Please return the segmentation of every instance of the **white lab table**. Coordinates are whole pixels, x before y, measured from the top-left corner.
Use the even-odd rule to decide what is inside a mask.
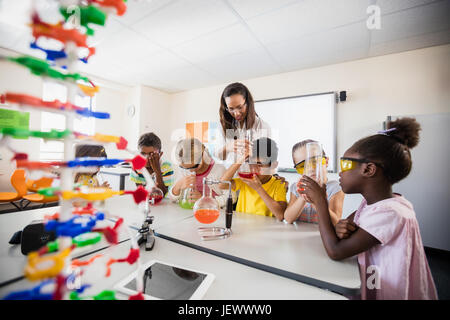
[[[11,245],[8,243],[14,232],[21,230],[34,220],[41,220],[47,215],[51,215],[60,211],[61,206],[53,207],[9,213],[0,215],[0,239],[1,243],[0,250],[0,283],[2,283],[23,276],[23,272],[26,262],[26,257],[21,252],[20,245]],[[131,195],[123,195],[110,198],[105,201],[104,206],[95,206],[101,211],[105,211],[110,215],[124,218],[125,225],[134,226],[131,230],[135,234],[137,229],[139,229],[144,219],[144,215],[142,211],[134,202]],[[174,210],[168,199],[165,199],[159,204],[160,210],[155,210],[151,207],[150,215],[154,216],[153,228],[166,225],[187,218],[192,217],[192,211],[183,209],[176,206],[179,210]],[[101,242],[91,246],[75,249],[72,256],[77,257],[82,256],[90,252],[96,251],[109,246],[108,242],[102,238]],[[126,229],[121,228],[119,234],[119,242],[129,239],[129,234]],[[168,206],[172,208],[169,210],[164,208]],[[113,221],[108,224],[113,227]]]
[[[150,207],[154,222],[152,226],[157,236],[154,250],[150,252],[142,251],[144,261],[155,259],[215,274],[217,278],[205,296],[206,299],[332,299],[344,297],[319,288],[324,288],[347,296],[356,295],[360,288],[359,272],[355,258],[340,262],[329,259],[324,250],[317,226],[308,224],[290,225],[278,222],[273,218],[240,213],[234,213],[231,237],[225,240],[201,241],[196,228],[202,225],[195,220],[192,210],[183,209],[165,198],[160,204]],[[0,239],[3,243],[0,250],[0,283],[22,276],[26,258],[20,252],[20,246],[12,246],[7,243],[14,232],[23,228],[31,221],[59,211],[60,207],[53,207],[0,215]],[[124,218],[125,222],[136,233],[144,218],[142,211],[134,204],[131,194],[109,198],[102,209],[112,215]],[[135,269],[127,264],[114,264],[112,277],[94,282],[93,295],[104,289],[110,289],[121,279]],[[120,238],[121,244],[108,250],[116,257],[126,257],[129,248],[128,233],[121,233]],[[0,288],[0,295],[4,296],[9,291],[33,287],[31,283],[24,279]],[[104,241],[94,246],[84,248],[78,255],[85,259],[108,246]],[[211,225],[224,227],[224,218],[222,213],[220,219]],[[98,279],[98,273],[93,272],[92,279]]]
[[[134,228],[140,228],[145,217],[144,216],[142,208],[144,204],[142,202],[138,207],[135,203],[131,195],[121,195],[123,196],[114,197],[106,201],[106,208],[110,213],[124,218],[125,221]],[[164,198],[160,203],[154,206],[150,205],[150,216],[154,216],[154,221],[152,225],[153,229],[166,225],[172,225],[174,222],[188,218],[193,217],[193,211],[184,209],[177,205],[171,202],[168,198]]]
[[[317,300],[321,299],[332,300],[341,300],[346,298],[337,294],[256,269],[184,246],[172,242],[164,239],[156,238],[156,242],[153,250],[147,252],[141,248],[141,261],[157,260],[187,268],[211,273],[215,275],[215,279],[202,299],[215,300],[281,300],[298,300],[302,299],[309,300]],[[103,276],[104,272],[103,264],[99,262],[86,268],[80,284],[94,284],[79,296],[88,296],[95,295],[104,290],[112,290],[117,283],[131,273],[136,270],[136,266],[125,263],[113,264],[111,275],[107,278]],[[10,285],[0,288],[0,298],[13,291],[31,288],[37,284],[24,279]],[[109,249],[108,256],[120,258],[127,256],[130,248],[130,240]],[[126,295],[117,293],[116,297],[120,299],[128,299]],[[92,256],[86,256],[81,260],[87,260]]]
[[[155,228],[155,232],[157,236],[197,249],[260,269],[349,296],[358,295],[360,288],[360,279],[356,256],[342,261],[334,261],[328,257],[322,243],[317,225],[302,223],[292,225],[277,221],[275,218],[243,213],[233,213],[232,236],[226,239],[207,241],[202,241],[197,231],[198,226],[207,226],[200,223],[194,218],[187,219]],[[222,212],[219,219],[210,226],[225,227],[224,213]]]

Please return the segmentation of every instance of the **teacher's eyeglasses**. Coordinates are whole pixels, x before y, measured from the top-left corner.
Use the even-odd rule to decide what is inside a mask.
[[[244,109],[245,111],[246,103],[243,104],[235,108],[231,108],[227,107],[226,110],[230,113],[235,113],[240,112],[238,113],[243,113]]]

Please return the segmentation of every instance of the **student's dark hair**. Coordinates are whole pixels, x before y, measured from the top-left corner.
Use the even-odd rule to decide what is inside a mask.
[[[419,141],[419,132],[421,128],[420,124],[413,118],[405,117],[387,123],[387,129],[395,129],[388,132],[374,135],[364,138],[356,142],[348,151],[358,153],[362,157],[381,164],[383,173],[388,181],[392,184],[396,183],[407,177],[411,170],[412,164],[410,149],[416,146]]]
[[[292,156],[293,156],[295,152],[299,149],[303,147],[306,147],[306,144],[313,142],[319,142],[311,139],[307,139],[302,141],[301,141],[295,144],[292,148]],[[324,150],[322,150],[322,153],[323,157],[326,157],[326,154]]]
[[[76,145],[75,150],[75,156],[76,158],[89,157],[93,157],[98,158],[102,157],[107,158],[107,155],[105,150],[103,146],[101,145],[95,145],[83,144],[81,145]]]
[[[255,158],[263,159],[268,163],[272,163],[276,161],[277,161],[278,155],[278,149],[277,145],[275,141],[271,139],[266,137],[263,137],[258,139],[253,142],[252,154],[252,158],[257,159]]]
[[[82,144],[80,145],[76,145],[75,148],[75,157],[78,158],[88,157],[97,158],[107,158],[107,155],[105,150],[103,146],[101,145],[96,145]],[[85,174],[90,175],[95,175],[96,174],[79,172],[75,174],[74,182],[78,181],[80,176]]]
[[[150,133],[146,133],[140,136],[138,143],[138,147],[140,148],[145,147],[153,147],[159,150],[161,150],[161,141],[159,137],[155,134],[152,132],[148,132]]]
[[[226,129],[237,129],[234,124],[233,120],[234,120],[233,116],[228,112],[227,105],[225,99],[226,98],[236,94],[242,95],[245,100],[247,110],[247,114],[245,119],[246,127],[247,129],[253,128],[255,123],[257,114],[256,113],[253,98],[248,88],[242,83],[237,82],[228,85],[223,91],[220,100],[220,107],[219,112],[220,116],[220,120],[225,137],[226,135]]]

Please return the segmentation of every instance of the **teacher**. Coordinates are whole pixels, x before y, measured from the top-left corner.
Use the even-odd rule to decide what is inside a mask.
[[[220,103],[220,119],[222,130],[219,130],[222,136],[222,146],[218,148],[216,155],[219,159],[235,161],[236,156],[242,148],[249,148],[254,140],[264,137],[270,137],[271,131],[270,127],[267,123],[260,119],[255,110],[254,101],[249,89],[241,83],[237,82],[229,85],[225,88],[221,96]]]

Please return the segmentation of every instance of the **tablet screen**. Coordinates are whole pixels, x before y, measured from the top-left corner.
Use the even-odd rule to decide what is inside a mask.
[[[144,290],[144,294],[152,296],[160,299],[183,300],[189,299],[198,288],[206,277],[207,275],[156,262],[146,269],[143,276]],[[137,291],[135,277],[130,282],[126,283],[124,287],[130,290]]]

